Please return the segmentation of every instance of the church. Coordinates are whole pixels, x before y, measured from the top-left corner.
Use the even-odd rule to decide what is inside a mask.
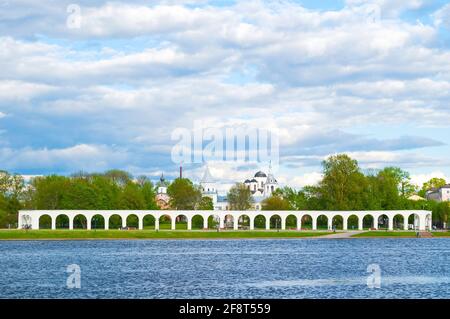
[[[262,210],[262,201],[271,196],[273,192],[279,188],[278,182],[271,171],[271,167],[269,165],[269,173],[267,174],[262,171],[258,171],[251,179],[247,179],[242,183],[251,191],[253,200],[252,210]],[[200,186],[203,197],[209,197],[212,199],[214,210],[229,210],[230,206],[227,200],[227,196],[219,193],[217,187],[219,183],[211,174],[208,166],[206,166],[203,176],[200,182]],[[165,180],[163,173],[157,185],[157,190],[156,201],[160,209],[170,209],[169,197],[167,193],[167,188],[169,183]],[[182,172],[180,167],[180,177],[182,176]]]
[[[167,188],[170,184],[165,180],[164,175],[165,174],[162,174],[159,181],[156,185],[157,192],[156,197],[156,203],[160,209],[165,210],[170,209],[170,198],[168,194],[167,193]]]
[[[273,192],[279,188],[278,183],[271,171],[269,167],[269,173],[267,174],[259,170],[251,179],[247,179],[242,183],[251,191],[253,199],[252,210],[261,210],[262,201],[271,196]],[[211,198],[214,206],[214,210],[229,210],[230,208],[226,195],[219,195],[217,188],[217,181],[212,176],[209,169],[207,165],[200,183],[202,192],[202,196]]]

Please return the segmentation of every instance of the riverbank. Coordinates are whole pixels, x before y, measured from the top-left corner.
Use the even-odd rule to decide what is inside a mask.
[[[368,231],[366,232],[365,232],[353,235],[352,238],[416,238],[417,231]],[[442,231],[434,231],[436,232],[431,232],[433,238],[434,237],[450,237],[450,232]]]
[[[218,232],[213,230],[207,231],[185,231],[181,230],[171,231],[162,230],[158,231],[150,230],[131,230],[127,231],[123,230],[0,230],[0,240],[69,240],[112,239],[222,239],[283,238],[311,238],[325,236],[333,233],[325,231],[258,231],[222,231]]]
[[[335,233],[327,231],[293,231],[259,230],[253,231],[243,230],[237,231],[229,230],[225,230],[218,232],[214,230],[194,230],[190,231],[182,230],[161,230],[159,231],[151,230],[48,230],[0,230],[0,240],[96,240],[119,239],[244,239],[297,238],[318,238],[335,239],[358,238],[416,238],[416,231],[370,231],[360,232],[354,231],[344,232],[340,231]],[[432,232],[433,237],[450,237],[450,232]]]

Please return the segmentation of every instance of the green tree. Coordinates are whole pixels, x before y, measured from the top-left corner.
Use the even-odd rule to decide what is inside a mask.
[[[6,196],[11,197],[19,198],[23,192],[25,188],[25,184],[22,176],[17,174],[11,174],[6,171],[0,171],[0,193]]]
[[[198,210],[213,210],[214,208],[212,199],[210,197],[204,196],[199,203],[198,208]]]
[[[122,191],[119,195],[118,204],[118,208],[121,209],[134,210],[138,210],[145,209],[145,199],[138,185],[132,182],[128,182],[125,186]]]
[[[110,179],[103,175],[100,174],[96,175],[92,175],[90,183],[96,195],[96,209],[107,209],[109,210],[118,208],[118,198],[121,191],[121,188],[117,185]]]
[[[400,195],[404,197],[408,197],[413,194],[417,191],[416,186],[411,183],[410,174],[406,171],[402,170],[401,168],[395,167],[387,167],[382,170],[386,173],[390,175],[396,180],[400,194]]]
[[[444,222],[448,228],[448,222],[450,219],[450,203],[448,202],[441,202],[439,203],[435,203],[435,204],[432,210],[433,214],[433,220],[434,220],[443,224],[440,226],[444,226]]]
[[[132,175],[128,172],[116,169],[114,169],[108,171],[104,173],[104,176],[108,178],[114,183],[119,186],[123,187],[129,183],[132,179]]]
[[[291,210],[292,208],[290,205],[289,201],[277,195],[273,195],[263,200],[262,205],[262,210]]]
[[[308,209],[308,201],[306,195],[304,191],[296,191],[295,189],[285,186],[287,187],[280,188],[276,190],[273,194],[281,197],[287,201],[289,202],[289,207],[290,205],[291,209],[298,210],[303,210]]]
[[[67,193],[68,185],[70,180],[67,177],[54,175],[42,177],[37,177],[33,179],[31,183],[31,187],[34,188],[34,195],[31,199],[32,201],[31,206],[35,209],[39,209],[43,210],[48,209],[61,209],[62,206],[61,203],[64,194]]]
[[[139,177],[137,183],[143,196],[145,203],[145,209],[150,210],[155,210],[159,209],[159,208],[156,202],[156,191],[154,186],[152,182],[146,177]]]
[[[17,213],[20,208],[20,203],[16,200],[12,200],[4,195],[0,193],[0,228],[6,228],[10,225],[15,228],[17,221]]]
[[[367,181],[359,169],[357,161],[352,159],[345,154],[338,154],[340,155],[331,156],[326,160],[322,162],[324,176],[322,180],[319,184],[319,187],[315,189],[317,191],[317,195],[323,203],[325,209],[338,210],[344,210],[361,209],[364,205],[364,192],[367,186]]]
[[[96,205],[97,195],[90,182],[83,178],[77,177],[75,178],[71,178],[66,184],[65,189],[61,197],[59,204],[59,208],[64,209],[96,209]]]
[[[246,210],[251,208],[253,202],[253,198],[250,190],[244,184],[240,183],[236,183],[229,191],[227,197],[231,210]]]
[[[434,188],[439,188],[445,185],[446,185],[446,180],[442,178],[438,178],[434,177],[435,178],[432,178],[428,181],[424,183],[419,193],[420,196],[425,197],[427,191]]]
[[[171,207],[177,210],[193,210],[201,200],[201,193],[199,189],[193,185],[193,184],[189,179],[185,178],[177,178],[170,184],[167,190],[167,193],[170,197],[170,203]]]
[[[372,182],[373,187],[376,188],[374,195],[373,193],[374,198],[377,202],[377,205],[373,207],[370,207],[370,209],[384,209],[386,210],[399,208],[401,204],[401,199],[399,191],[399,186],[401,182],[400,178],[395,172],[390,169],[384,169],[380,171]]]

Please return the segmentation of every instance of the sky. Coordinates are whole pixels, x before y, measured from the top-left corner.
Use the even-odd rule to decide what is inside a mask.
[[[0,0],[0,168],[27,176],[54,174],[69,174],[80,171],[99,172],[116,168],[157,179],[162,172],[170,179],[177,176],[179,163],[173,159],[172,152],[177,142],[172,135],[177,128],[191,130],[199,123],[206,128],[245,127],[276,130],[279,141],[279,158],[275,176],[281,184],[298,188],[318,182],[321,175],[321,163],[329,154],[346,153],[357,160],[363,169],[397,166],[410,172],[413,182],[420,184],[432,177],[450,178],[450,3],[432,0],[252,1],[152,1]],[[208,165],[213,176],[225,184],[251,177],[257,169],[268,170],[268,161],[249,163],[210,161]],[[205,163],[183,163],[185,176],[199,180],[205,168]]]

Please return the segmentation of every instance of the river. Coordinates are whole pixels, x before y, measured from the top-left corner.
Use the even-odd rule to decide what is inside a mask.
[[[333,240],[329,239],[245,240],[115,240],[93,241],[0,241],[0,298],[450,298],[450,239],[437,239],[351,239]],[[374,274],[367,272],[369,264],[372,270],[379,267],[380,282],[369,280]],[[67,267],[74,264],[81,269],[79,273],[67,272]],[[69,288],[66,282],[69,276]]]

